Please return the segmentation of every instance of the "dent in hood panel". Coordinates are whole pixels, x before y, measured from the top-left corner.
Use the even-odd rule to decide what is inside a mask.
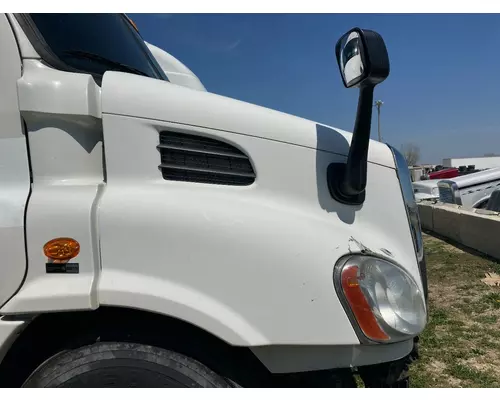
[[[351,137],[351,133],[270,109],[211,93],[197,91],[171,84],[167,82],[141,76],[112,71],[107,71],[104,76],[102,87],[102,109],[103,113],[166,121],[237,133],[335,153],[347,156]],[[368,157],[370,162],[394,168],[393,154],[386,145],[375,141],[370,141],[369,153]]]

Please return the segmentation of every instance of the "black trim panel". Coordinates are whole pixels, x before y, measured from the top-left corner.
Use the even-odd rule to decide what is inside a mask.
[[[248,156],[235,146],[220,140],[194,134],[189,134],[172,131],[162,131],[157,149],[160,153],[160,163],[159,168],[165,180],[190,182],[236,186],[244,186],[251,185],[255,180],[256,174]]]

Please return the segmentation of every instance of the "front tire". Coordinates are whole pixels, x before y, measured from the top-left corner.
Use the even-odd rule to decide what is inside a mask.
[[[196,360],[172,351],[156,347],[132,343],[108,342],[103,342],[60,353],[52,357],[37,368],[26,381],[22,387],[68,387],[77,388],[132,387],[149,388],[171,387],[182,388],[188,387],[223,388],[234,387],[229,381],[218,375]]]

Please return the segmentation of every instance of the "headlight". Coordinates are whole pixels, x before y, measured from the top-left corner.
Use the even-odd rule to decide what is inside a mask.
[[[437,187],[433,187],[435,188],[432,188],[431,194],[434,196],[439,196],[439,188]]]
[[[425,299],[417,284],[410,275],[397,265],[387,260],[371,256],[355,255],[342,259],[336,266],[334,275],[335,287],[350,318],[358,333],[361,341],[390,342],[402,341],[417,335],[424,329],[427,319],[427,313]]]

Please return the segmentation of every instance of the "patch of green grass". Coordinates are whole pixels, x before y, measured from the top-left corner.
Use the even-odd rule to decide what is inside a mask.
[[[494,387],[498,386],[498,383],[494,376],[489,374],[458,363],[456,363],[448,366],[445,371],[454,377],[463,381],[469,381],[473,387]]]
[[[459,348],[452,351],[451,351],[449,356],[453,359],[466,359],[470,358],[472,351],[472,349],[467,349]]]
[[[500,309],[500,292],[491,292],[482,296],[480,301],[491,306],[496,309]]]
[[[479,314],[483,313],[491,308],[491,304],[487,301],[480,299],[478,300],[472,300],[469,302],[463,302],[463,300],[458,300],[456,304],[453,305],[453,309],[454,308],[468,316],[472,316],[474,314]]]
[[[494,324],[498,322],[498,316],[494,315],[483,315],[476,317],[474,320],[479,323],[482,324]]]
[[[429,300],[429,318],[427,326],[421,337],[420,360],[411,367],[411,387],[447,387],[451,386],[470,387],[494,387],[500,385],[500,333],[497,324],[500,320],[500,289],[489,287],[481,282],[485,272],[496,272],[500,274],[500,264],[472,252],[458,250],[449,244],[426,235],[424,239],[427,260],[429,284],[431,288]]]
[[[481,327],[482,334],[491,338],[498,339],[500,339],[500,331],[497,329],[488,329],[484,327]],[[500,341],[498,341],[498,345],[500,348]]]
[[[425,388],[440,387],[438,379],[435,374],[427,371],[423,368],[417,366],[412,369],[412,373],[410,381],[411,388]],[[418,363],[422,363],[427,360],[423,359]]]
[[[446,278],[457,281],[457,289],[470,289],[478,285],[477,281],[471,283],[468,278],[480,278],[484,277],[484,272],[491,271],[500,271],[500,264],[491,261],[470,253],[450,251],[451,245],[443,245],[437,246],[433,243],[431,249],[426,246],[426,254],[428,265],[432,266],[429,270],[430,275],[434,274],[436,278]],[[447,282],[436,279],[436,283],[444,284]]]
[[[477,340],[473,343],[477,348],[485,350],[487,349],[492,350],[500,350],[500,343],[495,339],[492,340],[489,335],[480,335],[480,336],[475,339]]]
[[[447,312],[445,309],[437,308],[433,308],[432,306],[429,311],[429,324],[436,325],[447,323],[449,319]]]
[[[474,288],[478,285],[474,283],[464,283],[466,284],[459,285],[455,288],[458,290],[463,291],[469,291],[474,289]]]
[[[354,377],[357,388],[364,388],[365,386],[363,381],[359,375],[355,375]]]
[[[490,262],[488,266],[488,268],[490,271],[495,273],[500,274],[500,263],[492,262]]]
[[[472,347],[471,352],[474,356],[481,356],[486,354],[486,351],[482,349],[478,348],[473,348]]]

